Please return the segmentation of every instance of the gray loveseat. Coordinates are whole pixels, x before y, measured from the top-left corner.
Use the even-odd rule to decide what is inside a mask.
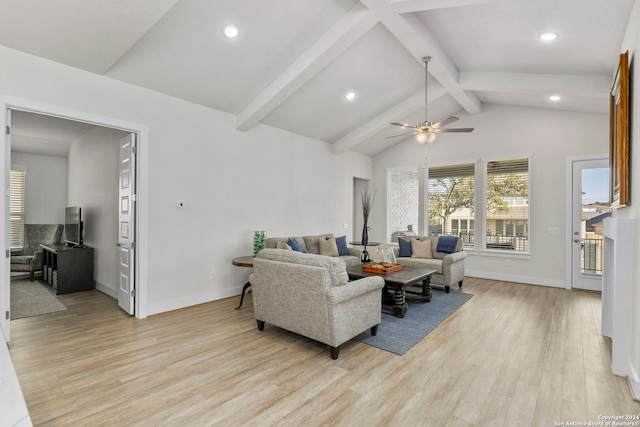
[[[381,319],[381,291],[385,281],[380,277],[369,277],[349,282],[345,262],[339,258],[305,253],[289,250],[267,248],[260,251],[253,260],[253,272],[250,277],[253,293],[254,314],[259,330],[264,330],[265,322],[323,343],[329,345],[332,359],[337,359],[340,345],[368,329],[375,335]]]
[[[31,281],[34,281],[34,272],[42,270],[43,264],[43,252],[39,244],[59,244],[62,237],[64,226],[61,224],[25,224],[24,246],[21,250],[11,251],[11,263],[10,267],[12,272],[29,272]]]
[[[429,267],[437,270],[431,277],[431,284],[443,286],[448,294],[451,286],[457,284],[462,287],[464,277],[465,267],[464,261],[467,255],[463,250],[463,246],[462,242],[459,238],[452,253],[438,252],[438,246],[439,236],[417,236],[403,237],[399,238],[399,247],[394,248],[397,260],[397,262],[408,266],[414,266]],[[411,239],[428,244],[431,250],[421,251],[423,253],[407,253],[407,247],[411,247]],[[409,242],[409,246],[404,246],[404,242]]]
[[[291,239],[295,239],[299,244],[303,251],[312,254],[323,254],[320,249],[318,239],[336,238],[333,234],[324,234],[322,235],[317,235],[298,237],[275,237],[267,238],[265,242],[265,248],[277,248],[278,244],[287,243]],[[348,247],[343,255],[338,255],[337,257],[345,262],[349,266],[358,265],[360,262],[361,251],[355,248]],[[328,256],[332,256],[327,254],[326,254]]]

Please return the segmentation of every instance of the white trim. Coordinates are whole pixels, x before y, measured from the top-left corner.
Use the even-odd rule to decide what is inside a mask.
[[[634,400],[640,400],[640,376],[634,368],[633,363],[630,359],[629,364],[629,371],[630,375],[627,378]]]
[[[242,291],[242,286],[213,291],[198,295],[184,297],[182,298],[175,298],[156,304],[149,306],[148,311],[148,315],[152,315],[189,307],[214,301],[226,298],[233,297],[240,295]]]
[[[105,127],[113,128],[137,134],[138,150],[137,194],[136,205],[137,210],[136,267],[136,279],[135,318],[146,318],[148,314],[148,233],[149,212],[148,199],[149,187],[148,168],[149,162],[148,158],[149,132],[148,126],[138,123],[130,122],[119,119],[42,103],[35,101],[16,98],[0,94],[0,107],[4,113],[0,123],[4,129],[6,112],[12,110],[29,112],[78,121]],[[0,217],[6,223],[9,218],[4,218],[5,212]],[[4,275],[8,277],[8,272]]]
[[[102,284],[102,283],[96,281],[95,284],[95,288],[105,294],[115,299],[116,300],[118,300],[118,292],[112,288]]]
[[[465,277],[472,277],[491,280],[496,280],[508,282],[512,282],[558,288],[564,288],[564,281],[555,279],[549,279],[537,277],[516,275],[482,271],[470,270],[465,270]]]

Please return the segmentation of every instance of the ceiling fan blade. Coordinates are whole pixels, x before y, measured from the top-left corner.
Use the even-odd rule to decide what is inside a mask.
[[[419,133],[421,132],[411,132],[413,133],[402,134],[390,136],[385,137],[384,139],[394,138],[398,137],[414,135]]]
[[[408,129],[416,129],[417,131],[417,128],[411,125],[407,124],[399,123],[395,122],[393,123],[389,123],[392,125],[397,126]]]
[[[475,129],[473,128],[461,128],[443,129],[439,128],[437,129],[433,129],[432,132],[437,133],[456,133],[467,132],[471,132]]]
[[[434,124],[433,123],[433,127],[442,127],[459,120],[459,118],[454,116],[450,116],[450,117]]]

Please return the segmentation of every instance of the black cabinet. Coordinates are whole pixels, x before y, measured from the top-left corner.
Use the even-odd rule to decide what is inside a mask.
[[[85,247],[74,247],[63,245],[41,245],[43,252],[43,280],[50,285],[56,290],[56,294],[61,294],[89,290],[95,287],[93,276],[93,248]]]

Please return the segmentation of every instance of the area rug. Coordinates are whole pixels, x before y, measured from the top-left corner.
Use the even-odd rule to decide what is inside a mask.
[[[396,354],[402,355],[421,340],[474,295],[458,292],[447,293],[439,290],[433,290],[431,302],[426,303],[420,302],[409,302],[409,307],[404,318],[398,318],[391,314],[383,311],[381,323],[378,328],[377,335],[373,337],[368,330],[353,339]]]
[[[11,320],[29,317],[68,309],[58,300],[57,301],[55,294],[44,285],[37,281],[31,282],[29,280],[16,279],[11,280],[10,311],[10,316]]]

